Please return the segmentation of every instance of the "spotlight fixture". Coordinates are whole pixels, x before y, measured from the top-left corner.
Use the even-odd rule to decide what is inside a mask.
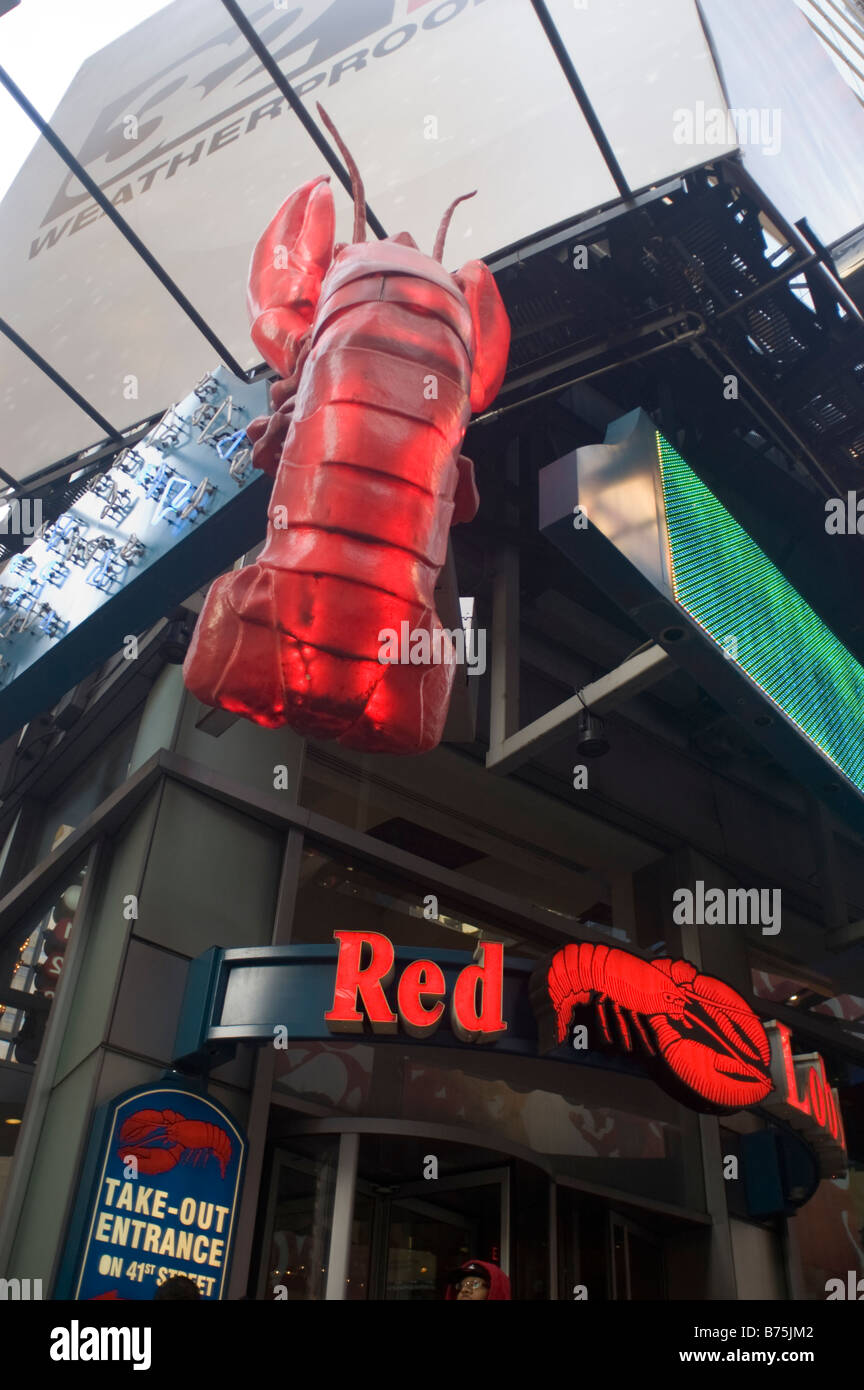
[[[610,750],[610,744],[604,733],[603,721],[598,717],[590,713],[587,709],[583,709],[578,716],[576,727],[577,743],[577,749],[580,755],[589,759],[604,756]]]
[[[185,610],[181,609],[173,612],[169,616],[162,634],[162,653],[166,661],[170,664],[183,664],[192,634],[192,628]]]

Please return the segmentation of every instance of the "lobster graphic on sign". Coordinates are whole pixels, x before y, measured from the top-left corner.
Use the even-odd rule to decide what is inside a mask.
[[[626,951],[599,943],[568,943],[532,976],[531,992],[540,1027],[541,1048],[546,1052],[565,1041],[576,1009],[594,1004],[604,1045],[631,1052],[636,1040],[656,1065],[656,1080],[674,1095],[683,1089],[691,1106],[694,1094],[714,1110],[733,1110],[759,1103],[773,1088],[769,1039],[763,1024],[741,995],[717,978],[699,973],[693,964],[683,959],[659,958],[647,962]]]
[[[472,520],[479,503],[471,461],[459,453],[471,412],[488,408],[501,387],[509,352],[510,326],[493,277],[482,261],[470,261],[453,275],[441,266],[445,237],[457,198],[444,213],[431,256],[423,254],[406,231],[367,245],[364,189],[355,162],[322,107],[317,108],[350,170],[355,211],[352,243],[334,245],[334,204],[326,177],[317,177],[293,193],[278,211],[252,253],[248,292],[253,341],[282,378],[272,389],[273,415],[249,425],[255,466],[275,475],[265,546],[255,564],[219,578],[209,591],[184,665],[185,684],[200,700],[273,728],[287,723],[299,733],[365,751],[413,755],[436,747],[442,735],[455,671],[453,645],[435,610],[434,590],[446,557],[450,524]],[[412,647],[431,654],[422,664],[398,663],[382,655],[381,633],[410,631]]]
[[[231,1140],[223,1128],[210,1122],[191,1120],[172,1110],[141,1109],[128,1117],[120,1128],[117,1146],[118,1155],[124,1163],[130,1156],[136,1158],[139,1171],[147,1176],[168,1171],[181,1162],[206,1163],[212,1157],[217,1161],[223,1180],[232,1156]]]

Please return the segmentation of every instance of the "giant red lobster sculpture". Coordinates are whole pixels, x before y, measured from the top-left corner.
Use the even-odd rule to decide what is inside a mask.
[[[217,580],[210,589],[183,668],[186,685],[199,699],[271,727],[288,723],[299,733],[367,751],[416,754],[433,748],[441,739],[455,670],[453,647],[435,612],[434,589],[446,556],[450,523],[471,520],[479,504],[471,461],[459,453],[470,413],[487,408],[501,387],[509,348],[510,326],[493,277],[482,261],[470,261],[453,275],[441,267],[445,236],[457,198],[442,219],[431,258],[404,231],[375,244],[365,244],[365,197],[357,167],[325,112],[318,107],[351,172],[355,211],[353,243],[334,246],[334,204],[326,177],[316,178],[292,194],[278,211],[253,252],[248,289],[253,341],[283,379],[271,389],[275,414],[250,424],[254,465],[275,474],[266,543],[256,563]],[[425,665],[385,663],[380,633],[424,634],[432,659]]]

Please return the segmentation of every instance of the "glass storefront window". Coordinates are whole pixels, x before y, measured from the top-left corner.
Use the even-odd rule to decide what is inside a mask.
[[[370,1298],[369,1288],[371,1276],[372,1245],[375,1216],[375,1200],[372,1194],[362,1190],[358,1184],[354,1202],[351,1248],[349,1262],[349,1274],[347,1278],[345,1296],[347,1301],[360,1301]]]
[[[268,1225],[266,1262],[261,1274],[258,1296],[261,1300],[319,1301],[325,1298],[329,1241],[338,1158],[338,1137],[325,1137],[314,1141],[298,1139],[287,1149],[278,1151],[274,1158]]]
[[[654,1301],[667,1298],[666,1287],[663,1234],[642,1227],[602,1201],[565,1187],[558,1187],[557,1192],[559,1286],[559,1299],[594,1302],[617,1301]]]
[[[346,1300],[437,1301],[445,1296],[449,1275],[470,1257],[499,1263],[509,1214],[510,1171],[504,1156],[470,1146],[441,1141],[432,1144],[439,1169],[434,1183],[422,1178],[431,1142],[409,1137],[368,1135],[361,1138],[354,1198],[351,1246],[344,1296]],[[338,1136],[296,1136],[285,1138],[275,1152],[264,1246],[266,1261],[259,1280],[258,1298],[315,1301],[325,1298],[339,1143]],[[546,1248],[545,1209],[542,1203],[533,1214],[537,1249]]]
[[[68,947],[75,931],[75,918],[86,875],[86,865],[82,863],[66,872],[37,906],[29,912],[0,945],[0,1061],[33,1066],[37,1060],[52,1004],[61,978]]]
[[[78,771],[51,794],[45,806],[44,817],[32,844],[32,852],[27,855],[28,868],[39,864],[71,829],[77,828],[102,802],[126,780],[140,718],[137,714],[110,735]]]
[[[332,943],[334,929],[377,931],[390,937],[394,944],[432,950],[455,949],[473,953],[479,940],[502,942],[509,954],[536,959],[544,950],[518,940],[512,930],[502,931],[494,924],[459,908],[438,894],[434,879],[413,885],[386,875],[381,870],[336,854],[307,840],[304,846],[291,941],[298,943]]]
[[[372,757],[355,766],[329,752],[313,749],[307,755],[299,802],[310,810],[436,864],[573,921],[574,893],[582,897],[584,870],[563,810],[548,804],[538,811],[508,804],[506,789],[497,794],[481,767],[463,766],[456,780],[432,777],[428,789],[416,773],[406,779],[399,769],[382,779]],[[608,891],[598,883],[599,922],[604,922],[610,899]]]
[[[698,1116],[663,1092],[650,1078],[610,1067],[534,1059],[399,1043],[334,1041],[295,1043],[276,1053],[276,1090],[322,1116],[344,1115],[405,1120],[484,1132],[518,1150],[540,1154],[560,1176],[701,1211],[704,1207]]]

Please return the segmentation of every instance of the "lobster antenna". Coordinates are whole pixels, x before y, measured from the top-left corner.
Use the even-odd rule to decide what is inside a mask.
[[[365,191],[359,170],[354,159],[329,116],[320,103],[316,103],[317,109],[323,123],[335,141],[350,173],[354,206],[354,214],[353,243],[366,242],[366,208]]]
[[[446,210],[436,235],[432,256],[434,260],[441,262],[443,257],[443,250],[451,219],[455,209],[459,203],[475,196],[477,189],[455,199]]]

